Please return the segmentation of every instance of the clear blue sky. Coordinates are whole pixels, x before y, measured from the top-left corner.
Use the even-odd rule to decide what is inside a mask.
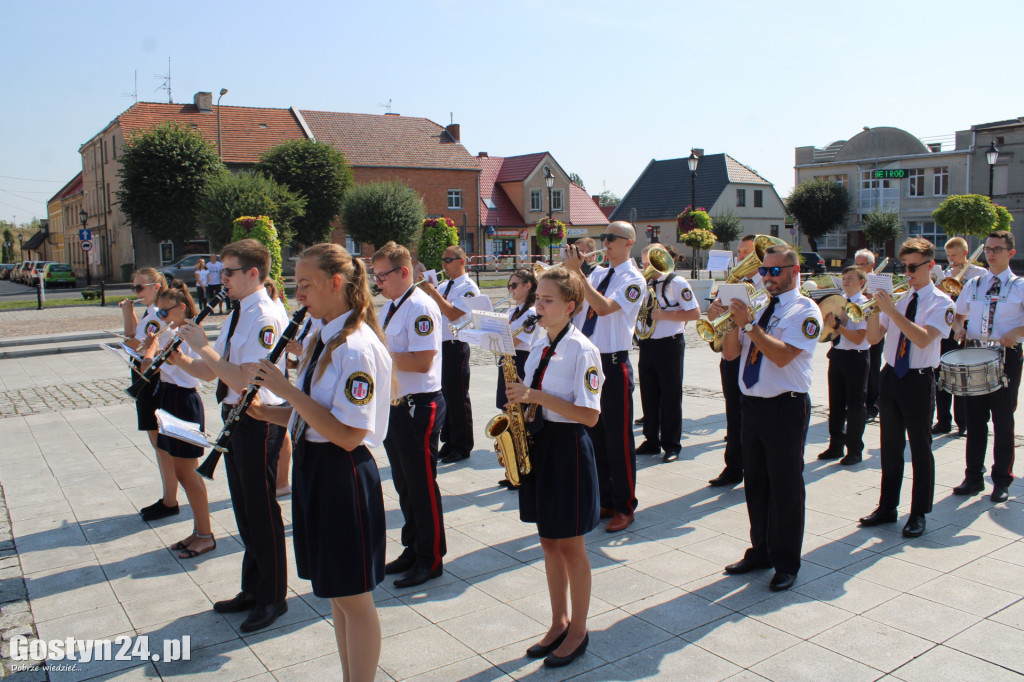
[[[586,0],[484,2],[456,0],[365,2],[295,0],[107,1],[1,0],[4,62],[0,125],[0,219],[44,217],[46,200],[80,169],[79,147],[128,106],[136,69],[140,100],[167,101],[154,75],[165,71],[170,56],[174,102],[190,102],[195,91],[229,88],[223,104],[381,113],[390,98],[395,112],[447,124],[452,111],[467,150],[505,156],[549,150],[567,171],[579,173],[592,194],[607,188],[622,196],[649,161],[688,155],[690,147],[728,153],[766,176],[784,197],[793,184],[793,147],[824,144],[856,134],[864,125],[901,127],[918,136],[948,135],[974,124],[1024,115],[1020,42],[1024,5],[1020,0],[960,2],[726,2]]]

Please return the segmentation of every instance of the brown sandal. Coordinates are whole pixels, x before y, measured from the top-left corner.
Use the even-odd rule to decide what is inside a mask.
[[[178,554],[178,557],[182,559],[191,559],[216,549],[217,547],[217,542],[213,534],[207,535],[196,534],[197,539],[212,539],[214,543],[210,547],[198,551],[191,549],[186,546],[182,548],[185,552],[182,554]]]
[[[198,535],[194,527],[192,534],[184,540],[179,541],[172,545],[169,549],[173,551],[183,551],[187,550],[191,542],[186,542],[192,538],[194,542],[193,536],[197,536]]]

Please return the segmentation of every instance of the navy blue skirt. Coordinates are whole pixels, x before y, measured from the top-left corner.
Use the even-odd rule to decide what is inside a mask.
[[[168,382],[160,382],[157,399],[160,408],[174,416],[187,421],[197,423],[205,431],[205,413],[202,401],[196,389],[192,388],[184,388]],[[197,458],[202,457],[205,451],[202,447],[160,434],[157,438],[157,447],[174,457],[185,458]]]
[[[156,409],[160,406],[158,393],[160,384],[158,377],[142,388],[136,400],[137,420],[137,431],[155,431],[159,428],[155,415]],[[140,378],[138,373],[132,372],[130,378],[132,384]],[[140,365],[135,362],[136,368]]]
[[[534,446],[531,451],[532,473],[524,478],[519,489],[520,517],[522,521],[537,524],[540,537],[550,539],[561,539],[581,536],[594,529],[599,523],[599,485],[593,446],[584,426],[577,423],[562,423],[548,420],[534,438]]]
[[[384,578],[386,527],[380,476],[375,461],[367,448],[362,445],[350,452],[330,443],[307,442],[302,462],[293,468],[292,491],[293,542],[298,577],[312,581],[314,595],[323,598],[345,597],[372,591]]]

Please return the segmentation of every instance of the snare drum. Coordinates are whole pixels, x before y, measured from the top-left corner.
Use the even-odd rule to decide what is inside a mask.
[[[991,348],[966,348],[950,351],[942,355],[940,361],[939,388],[951,394],[959,396],[973,396],[990,394],[1004,386],[1004,370],[1003,353]]]

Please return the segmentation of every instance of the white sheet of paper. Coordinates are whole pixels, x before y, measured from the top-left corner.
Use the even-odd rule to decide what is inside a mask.
[[[746,284],[740,283],[734,284],[723,284],[719,286],[718,293],[718,297],[724,306],[728,306],[733,300],[737,300],[748,306],[751,305],[749,294],[749,289]]]
[[[97,344],[100,348],[110,353],[124,362],[130,367],[134,367],[131,357],[120,347],[116,347],[106,344]]]
[[[174,416],[162,409],[157,409],[155,413],[158,423],[158,430],[160,434],[205,448],[212,447],[205,434],[200,428],[199,424],[183,420]]]
[[[842,288],[842,278],[832,275],[830,275],[834,288]]]
[[[125,344],[126,343],[120,342],[119,346],[127,355],[133,359],[140,361],[142,360],[142,356],[133,349]]]
[[[487,335],[483,340],[481,347],[498,353],[515,354],[515,348],[510,326],[506,314],[476,310],[473,314],[473,326],[477,331]],[[501,342],[496,347],[492,347],[492,340],[491,335],[496,335]]]
[[[891,295],[893,288],[893,275],[890,273],[883,273],[879,274],[868,274],[866,284],[864,291],[867,293],[873,293],[877,291],[884,291]]]
[[[732,252],[725,250],[710,250],[708,256],[706,270],[711,271],[719,271],[724,272],[730,270],[733,258]]]
[[[424,274],[424,279],[431,284],[436,288],[438,285],[438,281],[437,272],[434,270],[427,270]]]

